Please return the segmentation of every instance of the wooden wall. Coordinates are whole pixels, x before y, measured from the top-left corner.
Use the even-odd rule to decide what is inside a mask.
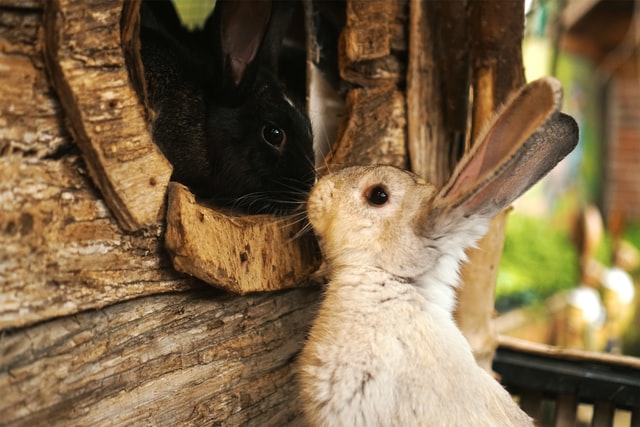
[[[44,24],[45,4],[38,1],[0,1],[0,205],[0,425],[166,425],[187,424],[254,425],[286,425],[298,416],[292,360],[301,346],[321,292],[317,286],[241,297],[230,296],[173,269],[163,245],[164,222],[157,211],[152,223],[135,231],[125,231],[94,181],[78,144],[78,135],[70,136],[68,122],[74,118],[64,114],[57,91],[53,90],[44,55]],[[135,97],[126,96],[132,84],[114,75],[103,83],[103,93],[116,94],[83,112],[96,127],[100,125],[111,134],[124,131],[115,127],[118,113],[133,123],[143,110]],[[96,44],[97,53],[108,50],[120,62],[112,63],[99,55],[83,56],[75,44],[63,64],[68,71],[76,67],[76,83],[89,85],[90,79],[105,72],[126,74],[118,45]],[[77,16],[98,22],[120,19],[121,2],[48,2],[47,8],[58,7],[57,16],[63,23],[61,31],[78,26]],[[78,43],[87,43],[121,30],[104,26],[90,33],[77,32]],[[119,139],[128,145],[135,138],[150,138],[144,127],[137,134]],[[81,13],[73,15],[64,7],[81,7]]]
[[[112,0],[0,0],[0,397],[0,425],[286,425],[300,422],[295,389],[295,359],[312,319],[322,290],[307,279],[291,290],[232,296],[174,270],[163,244],[165,170],[146,171],[140,159],[155,155],[146,143],[150,137],[144,125],[131,134],[117,125],[129,121],[136,127],[146,117],[128,76],[118,37],[122,4]],[[414,168],[438,183],[444,182],[462,151],[469,146],[468,122],[478,128],[513,89],[522,84],[520,45],[523,21],[520,2],[456,2],[347,0],[338,61],[347,106],[337,141],[326,161],[333,163],[387,163]],[[479,345],[490,358],[494,346],[488,326],[493,308],[493,278],[475,273],[465,280],[466,289],[477,290],[460,298],[475,308],[467,324],[481,330]],[[502,245],[499,226],[478,262],[493,272]],[[97,87],[97,98],[77,96],[93,78],[106,73],[112,76]],[[141,194],[161,194],[156,210],[145,207],[145,215],[136,216]],[[115,173],[102,181],[95,170],[107,162]],[[86,142],[101,141],[96,152]],[[476,102],[469,109],[469,87]],[[128,153],[124,161],[111,153]]]

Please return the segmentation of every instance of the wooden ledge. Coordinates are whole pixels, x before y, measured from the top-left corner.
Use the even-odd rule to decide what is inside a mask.
[[[299,223],[293,223],[285,218],[266,215],[250,216],[231,216],[197,203],[193,194],[183,185],[171,181],[169,188],[165,245],[177,270],[194,276],[212,285],[234,293],[243,294],[259,291],[270,291],[293,287],[308,277],[320,264],[319,253],[311,232],[296,238],[302,227]]]
[[[590,362],[636,369],[640,370],[640,358],[623,355],[575,349],[565,348],[528,341],[504,335],[498,336],[498,343],[501,348],[516,351],[528,353],[532,355],[544,357],[551,359],[563,360],[577,362]]]

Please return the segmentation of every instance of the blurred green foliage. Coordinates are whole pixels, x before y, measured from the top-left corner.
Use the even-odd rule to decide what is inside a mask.
[[[504,250],[500,265],[496,290],[496,308],[500,313],[516,307],[540,303],[556,292],[576,285],[579,279],[578,262],[578,254],[566,227],[555,225],[547,219],[513,213],[508,218]]]
[[[173,0],[173,1],[181,20],[186,27],[192,29],[204,26],[204,22],[215,6],[215,0]]]
[[[545,206],[542,213],[511,213],[508,219],[504,250],[499,270],[496,291],[496,307],[501,313],[517,307],[539,304],[555,293],[579,285],[579,256],[571,237],[574,226],[574,219],[583,206],[590,204],[600,205],[602,194],[602,127],[601,96],[592,64],[583,58],[561,52],[555,58],[551,39],[548,34],[549,26],[554,20],[548,17],[557,13],[558,2],[548,1],[534,1],[532,10],[527,17],[527,39],[523,51],[526,70],[536,69],[543,75],[554,74],[563,83],[564,91],[563,111],[573,116],[580,128],[580,139],[577,149],[565,160],[564,177],[539,184],[526,195],[531,201],[528,206]],[[606,236],[596,254],[596,259],[605,265],[610,265],[611,243]],[[531,75],[529,79],[540,77]]]

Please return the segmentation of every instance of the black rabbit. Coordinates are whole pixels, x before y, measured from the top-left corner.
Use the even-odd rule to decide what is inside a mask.
[[[210,198],[223,205],[242,208],[249,213],[287,213],[301,205],[315,180],[311,128],[308,116],[292,102],[277,79],[277,54],[291,13],[290,2],[252,1],[219,1],[202,30],[189,31],[183,27],[170,1],[148,1],[142,3],[141,54],[145,72],[149,103],[155,114],[152,129],[154,139],[174,167],[173,179],[186,185],[200,198]]]

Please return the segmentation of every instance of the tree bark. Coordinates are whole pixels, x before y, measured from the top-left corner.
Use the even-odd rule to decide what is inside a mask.
[[[0,156],[0,199],[4,201],[0,206],[0,263],[2,271],[0,275],[0,329],[19,327],[56,317],[68,315],[140,296],[164,292],[189,289],[194,281],[174,271],[161,244],[162,226],[157,226],[135,234],[122,233],[105,204],[92,189],[81,159],[76,155],[69,154],[58,160],[25,159],[20,156]]]
[[[338,139],[327,159],[327,164],[341,166],[357,164],[388,164],[406,168],[407,161],[406,138],[406,98],[399,86],[405,82],[403,54],[407,49],[404,33],[407,2],[390,2],[383,0],[349,0],[346,4],[346,24],[341,34],[340,41],[339,70],[344,80],[358,86],[351,89],[346,96],[346,117],[340,128]]]
[[[171,182],[169,186],[169,196],[165,245],[177,270],[191,274],[212,285],[237,294],[244,294],[261,291],[270,291],[294,287],[303,281],[320,266],[319,252],[313,234],[309,231],[304,234],[302,222],[290,223],[284,218],[279,218],[268,215],[244,216],[227,215],[197,203],[193,194],[183,185]]]
[[[520,1],[470,1],[467,15],[471,26],[472,87],[473,91],[472,126],[472,141],[513,91],[524,84],[524,76],[521,47],[524,30],[524,4]],[[462,269],[462,285],[458,296],[459,300],[457,318],[463,332],[471,344],[478,363],[487,371],[491,371],[491,365],[497,344],[497,340],[492,321],[494,314],[494,291],[498,268],[503,248],[506,214],[502,214],[493,219],[489,232],[478,244],[478,249],[469,252],[469,261]]]
[[[456,0],[445,2],[435,2],[420,0],[411,0],[410,5],[408,68],[407,83],[407,105],[408,141],[411,169],[437,187],[442,187],[450,177],[457,161],[463,153],[467,136],[469,93],[469,77],[470,71],[468,34],[465,10],[467,4],[466,0]]]
[[[311,288],[245,297],[223,297],[204,286],[188,293],[151,296],[47,322],[27,329],[6,333],[0,341],[0,418],[4,425],[252,425],[260,426],[287,425],[295,421],[299,414],[293,358],[300,349],[310,322],[315,314],[314,304],[320,291]]]
[[[152,141],[144,110],[132,88],[125,63],[120,26],[123,1],[96,1],[52,0],[45,2],[44,25],[44,55],[51,79],[63,107],[70,132],[83,153],[90,175],[123,228],[129,231],[134,231],[157,223],[163,212],[166,191],[172,168],[157,146]]]

